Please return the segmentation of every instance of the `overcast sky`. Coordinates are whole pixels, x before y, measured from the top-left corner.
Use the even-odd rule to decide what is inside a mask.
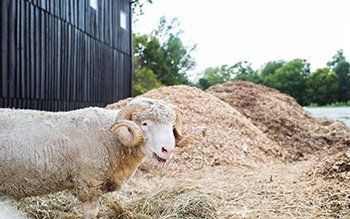
[[[133,31],[137,33],[150,33],[152,29],[156,28],[160,17],[164,15],[168,17],[178,17],[181,23],[181,28],[184,32],[182,38],[185,44],[197,44],[197,49],[193,54],[198,66],[190,74],[194,75],[207,67],[228,64],[233,64],[239,61],[246,60],[252,63],[254,68],[258,68],[269,60],[290,60],[296,58],[306,58],[310,63],[313,70],[320,67],[324,67],[338,49],[343,49],[348,60],[350,55],[350,0],[218,0],[214,1],[204,0],[153,0],[153,4],[144,7],[145,14],[141,16],[135,25]]]

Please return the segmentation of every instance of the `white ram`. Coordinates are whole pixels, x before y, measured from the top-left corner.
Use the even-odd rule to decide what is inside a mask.
[[[144,98],[136,98],[120,111],[97,108],[88,108],[67,112],[48,112],[28,110],[0,109],[0,196],[8,196],[17,199],[25,197],[42,195],[72,188],[83,203],[84,218],[94,218],[98,212],[99,197],[104,193],[117,190],[129,179],[147,155],[154,158],[161,163],[168,161],[172,156],[175,145],[182,147],[192,140],[194,136],[183,137],[181,133],[181,117],[179,112],[174,106],[163,101]]]

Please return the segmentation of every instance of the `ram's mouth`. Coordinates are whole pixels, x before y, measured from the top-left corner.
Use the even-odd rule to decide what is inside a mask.
[[[162,164],[166,163],[167,160],[160,157],[155,153],[153,153],[153,158],[154,158],[159,162],[157,163]]]

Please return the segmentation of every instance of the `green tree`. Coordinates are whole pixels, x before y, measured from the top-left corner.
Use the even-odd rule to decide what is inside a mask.
[[[275,73],[276,70],[282,67],[285,63],[285,61],[281,60],[277,61],[272,61],[268,62],[262,67],[261,72],[260,74],[262,78],[264,78],[270,75]]]
[[[232,67],[234,71],[234,76],[235,74],[234,80],[238,80],[249,81],[256,83],[261,83],[261,79],[257,71],[253,70],[252,66],[251,68],[251,63],[250,63],[246,61],[240,61],[242,62],[238,62],[232,66]]]
[[[275,88],[294,97],[301,105],[306,105],[304,94],[306,87],[306,83],[307,79],[310,74],[310,66],[305,60],[301,59],[295,59],[285,64],[281,67],[276,70],[273,74],[266,76],[264,82],[267,86]]]
[[[328,68],[321,68],[323,69],[318,69],[313,73],[311,75],[308,79],[307,82],[306,94],[307,98],[307,104],[316,103],[319,105],[324,105],[332,103],[337,101],[337,92],[339,85],[339,79],[336,73],[332,71]]]
[[[234,78],[235,74],[233,66],[223,65],[222,66],[216,67],[210,67],[205,69],[203,73],[203,75],[201,79],[199,79],[198,86],[203,89],[206,89],[213,85],[231,80]]]
[[[339,78],[340,83],[339,86],[337,93],[338,99],[338,101],[343,102],[350,100],[350,66],[349,62],[345,61],[341,61],[335,66],[333,70],[334,70]]]
[[[158,81],[162,84],[166,85],[187,84],[191,84],[187,77],[186,72],[195,66],[195,62],[192,57],[192,53],[196,46],[191,46],[189,47],[184,45],[180,37],[181,31],[179,30],[179,23],[177,19],[173,19],[169,21],[163,17],[161,17],[159,27],[149,35],[134,35],[134,69],[143,68],[151,70],[156,76]],[[139,76],[135,75],[135,79],[134,82],[137,83]],[[145,72],[144,70],[139,72]]]
[[[171,35],[167,40],[162,46],[162,49],[164,65],[160,66],[161,68],[157,71],[157,75],[160,81],[165,84],[169,85],[184,84],[190,84],[186,74],[187,71],[192,69],[195,65],[194,59],[190,56],[194,48],[189,48],[183,45],[181,39],[177,36]]]
[[[163,55],[161,45],[159,41],[156,37],[147,35],[135,35],[134,33],[133,37],[134,67],[135,69],[140,68],[146,68],[151,69],[154,73],[157,68],[160,68],[160,65],[163,65]]]
[[[197,84],[197,86],[203,89],[206,89],[211,86],[216,84],[225,82],[231,80],[240,80],[251,81],[257,83],[261,83],[260,77],[257,72],[251,67],[251,63],[250,63],[246,61],[240,61],[231,66],[227,65],[223,65],[218,67],[210,67],[204,70],[202,78],[200,78]]]
[[[165,16],[161,16],[163,17],[160,17],[159,22],[157,28],[152,31],[151,35],[156,36],[163,43],[168,40],[169,37],[174,36],[179,36],[184,33],[183,32],[180,27],[180,21],[175,17],[170,19],[170,22]]]
[[[162,87],[162,84],[158,81],[156,76],[152,70],[145,68],[136,68],[134,72],[134,77],[133,96],[136,96],[144,93],[152,89]]]
[[[346,61],[346,59],[344,55],[344,53],[342,49],[338,50],[336,54],[332,57],[332,60],[327,63],[327,67],[328,66],[332,69],[334,69],[339,62]]]
[[[343,50],[338,50],[336,55],[334,56],[333,57],[331,61],[327,63],[327,64],[337,75],[339,79],[339,86],[337,92],[337,97],[338,101],[343,102],[350,100],[350,64],[346,59],[343,53]]]
[[[139,16],[144,14],[144,6],[147,4],[152,4],[153,2],[153,0],[134,0],[132,1],[131,2],[131,6],[134,22],[138,20],[136,19],[135,21],[135,18]]]
[[[134,53],[133,62],[134,67],[133,70],[133,88],[132,90],[133,96],[139,95],[148,91],[149,90],[162,86],[161,82],[157,78],[156,74],[152,71],[152,66],[158,64],[154,60],[161,58],[161,47],[159,42],[156,38],[145,35],[133,35],[133,49]]]
[[[194,59],[192,56],[192,52],[196,49],[196,45],[188,46],[184,45],[180,37],[183,32],[180,28],[180,23],[177,18],[173,18],[169,20],[164,17],[160,18],[159,24],[157,29],[152,32],[152,36],[158,38],[161,44],[161,50],[163,59],[161,60],[163,64],[159,65],[159,69],[151,69],[156,73],[158,78],[162,83],[167,85],[186,84],[191,84],[187,77],[186,72],[194,68],[196,64]]]
[[[206,79],[204,78],[200,78],[197,84],[195,85],[198,87],[204,90],[205,90],[211,86],[210,82]]]

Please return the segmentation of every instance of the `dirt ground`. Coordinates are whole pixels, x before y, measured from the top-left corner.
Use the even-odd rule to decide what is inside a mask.
[[[347,182],[342,182],[336,179],[326,179],[315,174],[317,165],[321,162],[320,155],[309,156],[306,160],[292,163],[274,162],[269,164],[265,164],[259,168],[253,168],[228,165],[212,167],[208,167],[204,169],[195,171],[190,171],[162,176],[156,174],[138,173],[129,183],[123,192],[128,193],[129,197],[121,195],[117,198],[122,202],[126,203],[130,200],[135,199],[130,194],[137,196],[141,195],[139,191],[147,191],[146,193],[151,194],[159,188],[165,187],[171,185],[181,185],[187,187],[197,188],[201,192],[211,197],[217,212],[217,218],[289,218],[293,217],[304,218],[327,218],[331,217],[342,218],[346,216],[350,216],[350,184]],[[147,184],[138,184],[147,177]]]
[[[338,177],[325,176],[324,161],[332,161],[338,156],[320,155],[309,155],[305,160],[291,163],[274,160],[273,162],[262,164],[259,168],[230,165],[222,165],[195,170],[191,170],[180,172],[172,172],[168,166],[160,167],[150,170],[146,169],[138,170],[121,191],[108,194],[108,201],[102,202],[102,206],[106,207],[108,202],[112,201],[120,203],[123,207],[113,208],[113,214],[101,214],[99,218],[197,218],[350,218],[350,184],[348,178],[340,181]],[[81,212],[79,208],[79,203],[74,196],[65,194],[63,198],[55,195],[39,200],[33,199],[31,211],[39,211],[41,216],[32,218],[81,218]],[[157,195],[166,190],[179,193],[183,191],[197,191],[182,198],[181,203],[176,200],[178,195]],[[58,210],[61,205],[61,213],[46,213],[55,206]],[[117,212],[124,212],[124,210],[131,212],[122,215]],[[342,173],[349,176],[349,169]],[[203,202],[195,201],[204,196]],[[179,210],[183,204],[186,209]],[[326,162],[328,168],[331,162]],[[151,202],[154,198],[156,203]]]

